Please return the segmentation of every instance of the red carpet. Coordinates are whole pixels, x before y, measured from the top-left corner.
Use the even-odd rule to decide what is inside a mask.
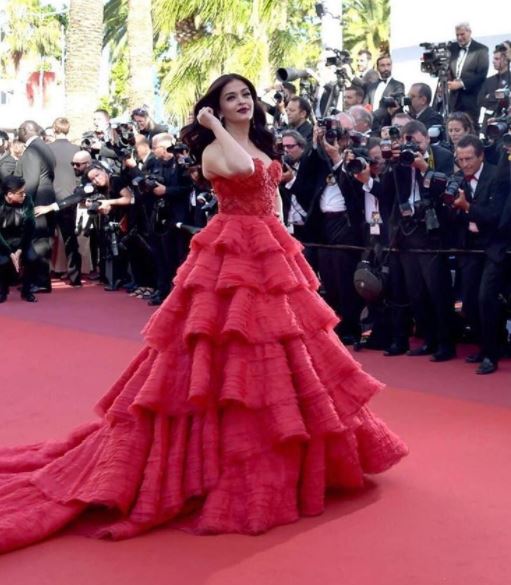
[[[480,378],[460,359],[443,364],[430,364],[427,358],[385,358],[373,351],[356,355],[366,368],[391,386],[373,402],[373,410],[410,444],[411,454],[400,466],[377,478],[365,492],[344,497],[332,496],[324,515],[279,528],[259,537],[233,536],[197,537],[164,528],[134,540],[112,543],[63,534],[38,545],[0,557],[0,582],[13,585],[201,584],[214,585],[332,584],[349,585],[507,585],[511,580],[508,558],[511,540],[511,456],[511,362],[504,362],[496,375]],[[151,311],[145,304],[122,293],[105,293],[97,286],[77,290],[59,289],[32,305],[20,302],[14,293],[0,309],[2,367],[0,371],[0,443],[4,445],[61,437],[78,424],[91,419],[92,406],[141,345],[138,333]]]

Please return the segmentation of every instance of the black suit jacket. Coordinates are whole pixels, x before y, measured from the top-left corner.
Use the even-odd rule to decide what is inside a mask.
[[[312,149],[302,157],[297,176],[292,191],[301,207],[308,213],[303,230],[305,239],[310,242],[321,242],[321,219],[320,198],[327,184],[326,179],[332,172],[332,166],[329,160],[319,153],[318,149]],[[352,227],[345,243],[362,244],[362,228],[365,222],[364,213],[364,198],[360,196],[360,188],[356,190],[355,180],[348,177],[342,170],[342,165],[333,173],[344,197],[350,222]]]
[[[55,193],[53,185],[55,165],[56,166],[55,156],[48,146],[41,138],[38,137],[30,143],[17,163],[16,174],[23,177],[25,181],[25,188],[26,192],[32,199],[35,205],[47,205],[55,202]]]
[[[56,162],[55,170],[54,187],[57,202],[60,202],[73,192],[77,184],[77,179],[74,173],[71,163],[75,154],[80,151],[79,147],[73,144],[66,139],[58,139],[48,145],[49,149],[53,152]]]
[[[488,47],[476,41],[472,40],[470,44],[466,58],[461,71],[460,78],[466,88],[449,92],[449,105],[450,111],[463,111],[469,113],[477,122],[478,114],[478,96],[488,73],[489,65],[489,56]],[[456,68],[457,62],[460,52],[460,46],[455,42],[450,49],[451,53],[449,65],[449,75],[451,80],[456,79]]]
[[[393,95],[405,93],[405,87],[403,83],[394,79],[395,78],[391,78],[387,84],[383,93],[382,97],[389,97]],[[366,97],[363,103],[368,103],[372,105],[374,110],[380,108],[380,104],[374,104],[374,95],[379,84],[379,81],[375,81],[377,82],[372,83],[367,86]]]
[[[443,125],[444,121],[442,115],[438,112],[435,111],[432,107],[428,106],[423,112],[421,112],[419,116],[415,116],[416,120],[422,123],[428,128],[434,125]]]
[[[469,183],[463,180],[462,187],[470,204],[469,213],[459,210],[454,211],[457,238],[456,245],[462,248],[469,248],[486,249],[492,240],[502,215],[506,195],[498,178],[496,167],[485,162],[476,187],[473,193]],[[479,231],[476,233],[469,231],[469,222],[475,223]]]

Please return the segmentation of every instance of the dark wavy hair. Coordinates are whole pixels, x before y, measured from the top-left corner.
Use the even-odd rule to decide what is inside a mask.
[[[9,175],[5,177],[0,182],[0,193],[5,196],[8,192],[14,193],[18,191],[25,185],[25,181],[22,177],[13,175]]]
[[[254,86],[249,80],[238,74],[233,73],[220,76],[211,84],[206,93],[197,103],[194,108],[194,121],[181,129],[180,140],[187,144],[193,157],[200,163],[204,149],[216,139],[212,131],[200,125],[197,120],[197,115],[202,107],[211,107],[217,117],[219,116],[221,91],[229,82],[237,80],[246,84],[251,94],[254,104],[254,112],[249,131],[249,137],[256,147],[273,159],[279,157],[274,148],[274,140],[273,135],[266,127],[266,115],[258,100],[257,94]]]

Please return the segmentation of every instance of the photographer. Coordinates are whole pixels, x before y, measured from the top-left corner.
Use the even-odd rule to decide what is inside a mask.
[[[392,78],[392,61],[390,55],[385,54],[378,57],[376,63],[376,67],[379,79],[367,86],[365,102],[371,105],[376,119],[384,118],[387,113],[386,107],[382,101],[383,98],[392,98],[396,96],[404,95],[405,91],[405,87],[403,83]],[[385,125],[382,121],[381,125]]]
[[[312,142],[313,134],[313,126],[309,120],[312,110],[310,103],[305,98],[296,96],[290,99],[286,108],[286,110],[288,121],[288,128],[299,132],[309,144]]]
[[[24,179],[10,174],[0,184],[0,303],[5,302],[9,293],[9,286],[15,274],[21,274],[21,298],[28,302],[37,302],[36,296],[30,291],[38,259],[32,243],[35,230],[35,221],[33,211],[33,204],[31,198],[26,196]]]
[[[129,231],[128,218],[129,207],[133,201],[133,194],[125,179],[113,174],[110,169],[100,162],[94,161],[86,170],[84,176],[90,183],[95,191],[86,204],[89,215],[98,216],[100,229],[98,230],[100,257],[100,272],[102,281],[106,283],[105,290],[114,291],[118,289],[127,276],[127,260],[118,244],[121,237]]]
[[[398,259],[402,269],[411,306],[417,328],[424,340],[422,347],[408,351],[409,356],[418,356],[432,354],[431,360],[437,362],[446,361],[454,357],[453,324],[454,318],[451,279],[447,257],[437,251],[442,248],[444,233],[446,229],[441,196],[445,182],[445,176],[453,173],[453,155],[438,145],[431,145],[426,127],[421,122],[411,121],[403,129],[400,144],[394,143],[392,147],[392,164],[382,193],[384,204],[391,208],[391,239],[399,250]],[[403,317],[399,302],[393,302],[394,335],[398,344],[406,337],[406,321]],[[402,345],[396,345],[387,355],[397,355],[404,351]],[[424,253],[413,253],[413,249],[431,251]]]
[[[293,192],[293,186],[297,175],[301,160],[306,149],[307,143],[301,134],[295,130],[285,130],[282,135],[283,161],[283,171],[279,188],[283,204],[285,222],[298,240],[303,241],[301,232],[307,214],[299,204]]]
[[[479,114],[478,96],[488,73],[489,65],[489,58],[488,47],[472,39],[472,32],[469,23],[460,23],[455,28],[457,42],[450,45],[449,75],[448,87],[449,93],[449,111],[460,111],[468,113],[473,122],[477,126]]]
[[[460,140],[456,148],[456,156],[461,173],[452,178],[446,190],[452,200],[453,218],[456,228],[458,247],[469,250],[487,250],[500,219],[506,195],[497,176],[497,169],[484,161],[484,150],[482,142],[476,137],[468,135]],[[461,289],[462,311],[475,340],[480,340],[483,309],[480,303],[482,275],[486,257],[482,254],[466,254],[458,258]],[[489,370],[495,367],[498,356],[492,351],[488,352],[487,348],[478,353],[467,357],[467,363],[486,362],[479,367],[478,373],[491,373]],[[497,302],[496,297],[492,303]]]
[[[352,106],[359,105],[363,104],[365,94],[363,89],[361,86],[353,85],[346,88],[343,95],[343,110],[348,111]]]
[[[314,131],[314,147],[302,158],[293,190],[299,205],[308,212],[303,229],[303,236],[307,241],[330,245],[360,245],[362,241],[363,207],[363,200],[353,188],[352,181],[342,170],[343,152],[349,142],[349,135],[334,117],[318,121]],[[336,330],[346,345],[358,342],[361,336],[360,315],[362,302],[354,287],[353,276],[360,255],[357,251],[329,248],[319,248],[318,253],[319,272],[325,291],[325,299],[342,319]]]
[[[432,98],[432,94],[430,86],[424,83],[414,83],[410,88],[408,95],[410,102],[409,108],[413,118],[422,123],[429,129],[431,126],[444,124],[443,116],[437,112],[430,106]]]
[[[143,180],[137,179],[137,187],[145,203],[149,221],[149,241],[156,267],[156,292],[149,302],[150,306],[160,305],[169,293],[172,285],[172,280],[179,266],[186,256],[189,243],[189,234],[178,227],[182,224],[191,224],[190,198],[192,183],[188,170],[190,162],[184,151],[177,148],[173,137],[167,133],[154,135],[152,142],[153,161],[148,167],[146,173],[138,172]]]
[[[487,78],[484,82],[479,95],[478,102],[479,107],[485,107],[485,121],[490,117],[497,117],[501,115],[505,109],[505,104],[509,105],[509,93],[506,99],[500,99],[496,96],[496,92],[505,88],[511,88],[511,79],[510,62],[507,56],[508,47],[504,44],[496,45],[493,55],[493,66],[497,73]]]
[[[189,174],[193,187],[190,196],[190,209],[191,225],[198,228],[202,228],[206,226],[209,220],[218,210],[218,202],[215,195],[212,190],[211,185],[203,175],[200,165],[192,165],[189,169]]]
[[[153,137],[157,134],[163,133],[168,131],[168,127],[166,125],[156,124],[150,116],[146,108],[136,108],[131,113],[131,120],[135,125],[139,134],[147,138],[150,144]]]

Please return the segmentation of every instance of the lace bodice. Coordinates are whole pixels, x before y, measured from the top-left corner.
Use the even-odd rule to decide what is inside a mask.
[[[254,158],[255,171],[250,177],[235,177],[230,179],[219,177],[211,181],[219,202],[219,212],[225,214],[248,215],[264,216],[273,214],[275,210],[275,193],[281,177],[281,165],[277,160],[273,160],[267,168],[261,159]]]

